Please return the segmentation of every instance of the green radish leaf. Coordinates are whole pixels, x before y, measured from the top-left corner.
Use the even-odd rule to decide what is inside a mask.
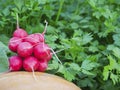
[[[89,4],[93,7],[97,6],[96,5],[96,0],[89,0]]]
[[[120,49],[116,47],[116,48],[113,49],[113,54],[118,58],[120,58]]]
[[[24,5],[24,0],[14,0],[14,2],[18,9],[21,10],[23,5]]]
[[[93,86],[92,82],[91,82],[90,78],[86,78],[84,79],[79,81],[80,86],[84,87],[89,86]]]
[[[71,73],[72,72],[67,69],[65,69],[64,76],[67,80],[71,81],[75,79],[75,76]]]
[[[110,77],[112,80],[114,84],[114,85],[118,82],[119,78],[118,76],[112,73],[111,73]]]
[[[11,52],[10,51],[7,46],[0,41],[0,49],[1,51],[5,51],[7,53]]]
[[[63,65],[59,65],[59,68],[57,72],[64,73],[65,73],[65,67]]]
[[[71,69],[65,67],[61,65],[60,64],[58,71],[56,72],[59,72],[63,74],[65,78],[69,81],[71,81],[75,79],[75,76],[71,73],[73,72],[69,70]]]
[[[4,44],[6,44],[1,46],[5,46],[6,48],[8,47],[4,45],[8,45],[8,43],[9,39],[6,35],[2,34],[0,36],[1,37],[3,38],[0,38],[0,41]]]
[[[103,72],[103,76],[104,76],[103,80],[107,80],[109,76],[109,70],[110,66],[108,65],[109,66],[105,66]]]
[[[45,4],[47,1],[48,0],[37,0],[39,4]]]
[[[91,76],[96,75],[86,70],[82,69],[82,73],[86,74],[87,75],[93,75]]]
[[[73,70],[78,71],[80,71],[80,69],[79,65],[75,63],[71,63],[70,66]]]
[[[91,34],[90,33],[86,33],[85,35],[84,33],[83,40],[83,44],[87,44],[88,43],[93,39]]]
[[[76,29],[80,26],[76,23],[71,23],[70,25],[72,29]]]
[[[8,16],[10,14],[9,7],[7,7],[1,12],[6,16]]]
[[[48,68],[49,66],[48,70],[57,69],[58,69],[59,65],[58,61],[54,60],[53,59],[51,64],[49,64]]]
[[[96,67],[100,65],[95,62],[92,62],[88,60],[84,60],[86,61],[83,61],[81,68],[87,70],[91,70]]]
[[[114,34],[113,36],[114,44],[118,46],[120,46],[120,34]]]
[[[8,70],[8,58],[5,51],[3,50],[1,51],[0,52],[0,72],[4,72]]]
[[[1,42],[0,43],[0,72],[4,72],[8,70],[8,64],[9,66],[8,62],[8,59],[7,54],[9,51],[8,47],[6,46]]]

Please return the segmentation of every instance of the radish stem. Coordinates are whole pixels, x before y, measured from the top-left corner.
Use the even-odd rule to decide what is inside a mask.
[[[55,22],[57,22],[58,21],[63,7],[64,1],[65,0],[61,0],[60,3],[60,5],[57,15]]]
[[[54,52],[57,53],[58,53],[67,49],[70,49],[68,48],[64,49],[63,49],[56,51]],[[53,52],[52,54],[54,54]]]
[[[44,30],[42,34],[44,35],[46,33],[47,25],[48,27],[48,23],[45,19],[45,22],[46,24]]]
[[[52,48],[50,48],[53,53],[57,59],[60,64],[62,65],[62,63],[56,54]]]
[[[19,24],[18,13],[16,13],[17,23],[17,29],[19,29]]]

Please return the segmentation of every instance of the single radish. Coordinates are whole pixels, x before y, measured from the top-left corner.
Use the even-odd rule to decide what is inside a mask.
[[[28,42],[23,42],[19,44],[17,48],[17,52],[19,56],[23,57],[27,57],[31,55],[32,55],[33,51],[33,46]]]
[[[36,34],[31,34],[29,35],[25,38],[24,39],[25,42],[28,42],[32,44],[33,46],[36,45],[41,42],[44,42],[44,36],[43,35],[39,33],[34,33]]]
[[[18,28],[13,32],[13,37],[17,37],[22,38],[26,37],[28,35],[26,31],[24,29]]]
[[[33,52],[34,56],[39,59],[51,60],[50,59],[52,58],[51,54],[52,56],[50,49],[50,48],[47,44],[43,43],[40,43],[34,47]]]
[[[22,58],[16,55],[17,56],[11,56],[9,59],[9,70],[12,71],[18,71],[22,69]]]
[[[15,31],[13,33],[13,37],[17,37],[22,38],[26,37],[28,35],[26,31],[23,29],[19,27],[18,16],[18,14],[16,14],[17,18],[17,27]]]
[[[43,72],[46,71],[47,67],[48,67],[48,63],[47,60],[39,60],[39,65],[37,71]]]
[[[38,69],[39,63],[38,59],[32,56],[28,56],[30,57],[25,58],[23,62],[23,67],[25,70],[30,72],[34,71]]]
[[[17,52],[17,48],[18,46],[22,41],[22,39],[17,37],[12,37],[9,41],[8,46],[11,51],[16,52]]]

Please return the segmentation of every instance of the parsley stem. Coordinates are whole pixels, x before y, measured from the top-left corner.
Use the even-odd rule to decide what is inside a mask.
[[[64,0],[61,0],[60,2],[60,6],[58,11],[57,16],[55,21],[57,22],[59,19],[62,8],[63,4],[64,4]]]

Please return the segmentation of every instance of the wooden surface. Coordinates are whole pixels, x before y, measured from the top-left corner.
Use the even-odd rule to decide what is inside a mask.
[[[8,72],[10,73],[2,74],[0,76],[0,90],[82,90],[79,88],[74,84],[63,79],[63,78],[53,75],[45,73],[37,72],[35,72],[35,79],[33,73],[31,72]]]

